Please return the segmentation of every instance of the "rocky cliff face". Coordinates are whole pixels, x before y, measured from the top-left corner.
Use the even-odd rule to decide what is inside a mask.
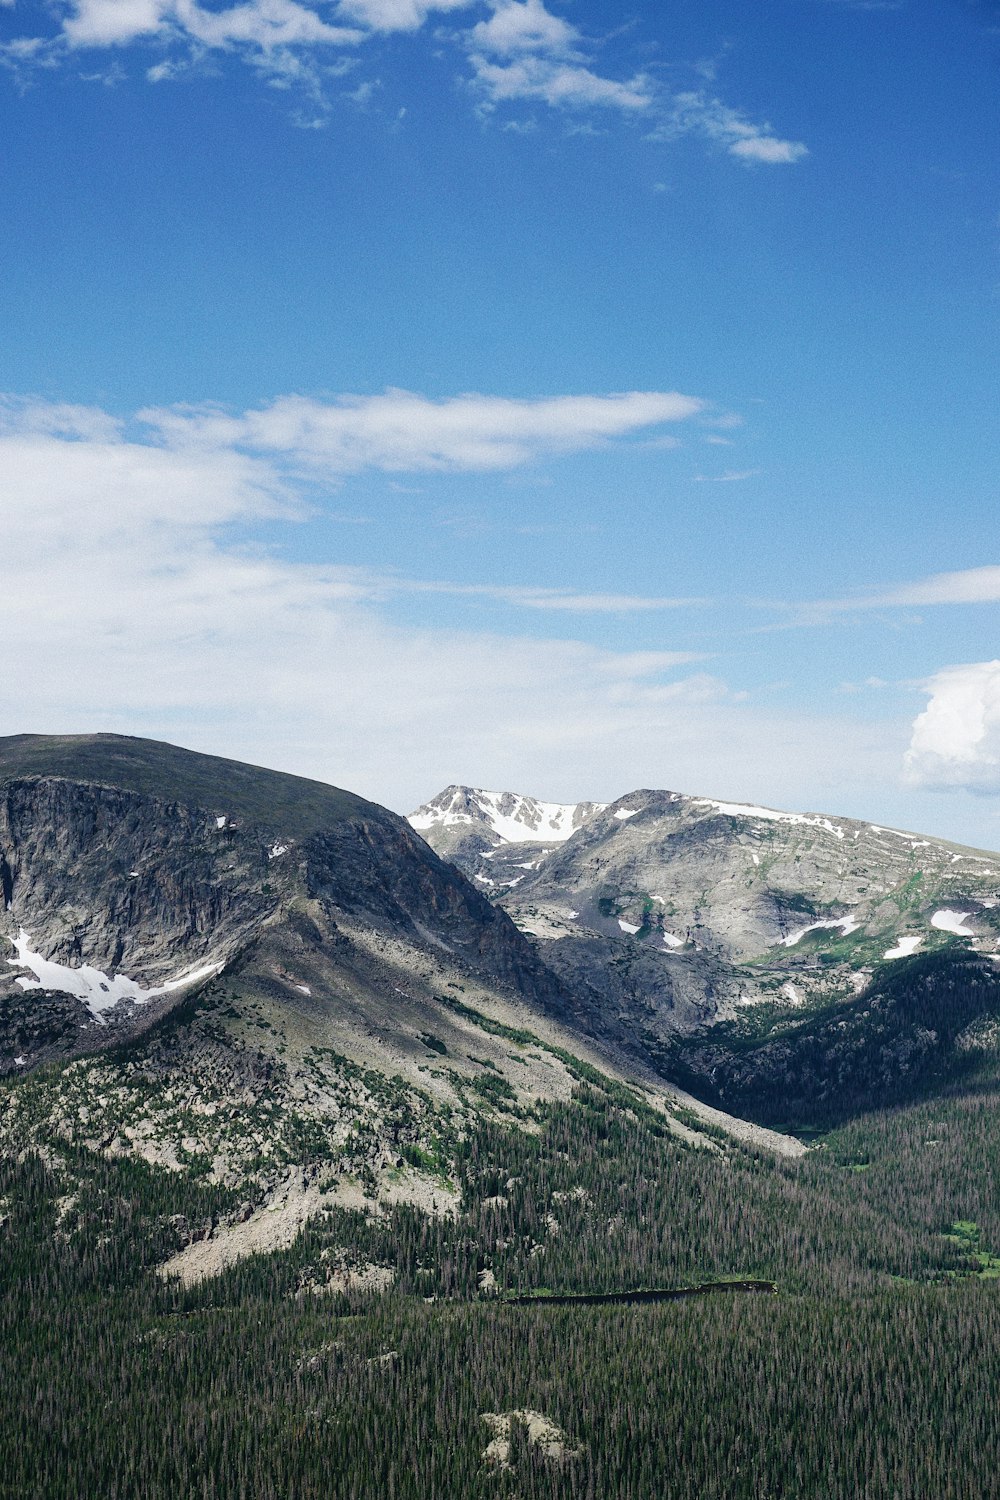
[[[241,767],[167,747],[101,736],[56,744],[58,774],[44,774],[45,752],[35,741],[21,739],[0,745],[0,871],[4,906],[0,928],[10,945],[0,975],[0,1054],[12,1068],[76,1047],[100,1045],[148,1024],[209,976],[224,973],[303,911],[309,909],[330,966],[343,963],[351,931],[410,948],[416,970],[430,953],[557,1013],[565,998],[510,919],[433,854],[402,820],[384,809],[317,784]],[[373,1002],[383,1000],[379,979],[372,976]]]

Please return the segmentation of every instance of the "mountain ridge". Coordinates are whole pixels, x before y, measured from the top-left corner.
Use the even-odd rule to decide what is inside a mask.
[[[483,1118],[528,1127],[544,1104],[569,1100],[583,1080],[643,1101],[678,1138],[702,1141],[704,1131],[727,1130],[770,1150],[799,1152],[798,1143],[717,1112],[659,1078],[647,1057],[604,1021],[595,995],[585,986],[565,987],[506,913],[433,852],[401,817],[351,794],[160,744],[97,736],[0,742],[0,847],[7,892],[0,930],[10,946],[0,982],[0,1145],[14,1153],[49,1145],[140,1161],[242,1191],[275,1210],[222,1228],[207,1262],[221,1266],[231,1240],[246,1254],[255,1232],[282,1222],[294,1232],[327,1201],[370,1213],[386,1203],[411,1202],[434,1214],[455,1211],[454,1165],[463,1139]]]
[[[701,1064],[682,1059],[679,1038],[692,1037],[716,1067],[725,1044],[719,1025],[744,1038],[798,1024],[832,1007],[845,1007],[846,1024],[861,1024],[855,998],[889,984],[895,966],[966,950],[992,965],[1000,958],[1000,855],[871,823],[819,813],[796,813],[668,791],[638,789],[590,814],[566,841],[533,847],[531,861],[467,847],[450,854],[536,942],[543,960],[568,987],[595,993],[598,1010],[669,1076],[697,1089],[707,1076]],[[502,877],[491,884],[480,872],[488,867]],[[769,1054],[760,1053],[760,1065],[774,1071]],[[720,1100],[710,1087],[702,1097]]]

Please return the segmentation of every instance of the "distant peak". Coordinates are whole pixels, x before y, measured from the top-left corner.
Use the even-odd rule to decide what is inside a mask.
[[[547,802],[519,793],[452,785],[409,815],[409,823],[419,832],[465,825],[491,832],[503,843],[536,842],[564,842],[594,814],[603,810],[606,804],[587,802],[568,804]]]

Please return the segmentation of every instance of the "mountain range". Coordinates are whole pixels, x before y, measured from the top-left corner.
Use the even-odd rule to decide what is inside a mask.
[[[559,804],[453,785],[407,819],[333,786],[140,739],[87,735],[0,739],[0,1329],[7,1367],[0,1410],[0,1495],[252,1495],[554,1500],[794,1496],[799,1500],[990,1492],[999,1262],[1000,856],[832,815],[788,813],[666,791],[634,791],[612,803]]]
[[[878,825],[824,814],[794,813],[666,791],[637,790],[606,806],[590,803],[560,808],[549,824],[559,837],[537,838],[543,824],[530,820],[531,841],[510,831],[506,808],[539,805],[517,796],[452,787],[410,816],[429,843],[462,868],[534,940],[545,965],[576,993],[590,995],[605,1024],[657,1069],[715,1102],[787,1122],[829,1108],[834,1095],[852,1099],[859,1057],[867,1058],[872,1006],[900,993],[898,965],[904,970],[903,995],[915,993],[940,970],[977,984],[934,1035],[893,1002],[879,1070],[862,1067],[866,1098],[907,1091],[922,1078],[962,1067],[992,1029],[981,1018],[978,993],[993,996],[1000,973],[1000,855]],[[828,1015],[832,1030],[817,1040],[814,1027]],[[811,1057],[806,1081],[798,1053]]]

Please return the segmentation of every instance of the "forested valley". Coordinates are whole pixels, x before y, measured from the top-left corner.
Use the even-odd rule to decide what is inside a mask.
[[[5,1496],[286,1497],[596,1497],[755,1500],[766,1497],[980,1497],[994,1486],[994,1395],[1000,1376],[998,1124],[996,1084],[987,1070],[933,1103],[868,1114],[821,1138],[797,1161],[746,1150],[725,1139],[689,1146],[631,1089],[583,1082],[570,1102],[540,1106],[531,1120],[486,1119],[460,1143],[461,1211],[435,1219],[403,1205],[379,1220],[331,1207],[289,1249],[243,1260],[213,1278],[187,1287],[156,1272],[190,1227],[233,1210],[232,1194],[179,1173],[53,1144],[2,1166],[2,1333],[5,1361],[0,1438],[0,1493]],[[509,1294],[674,1286],[752,1277],[774,1281],[775,1295],[728,1294],[653,1305],[596,1307],[509,1304]],[[346,1263],[392,1269],[389,1290],[344,1289],[328,1268]]]

